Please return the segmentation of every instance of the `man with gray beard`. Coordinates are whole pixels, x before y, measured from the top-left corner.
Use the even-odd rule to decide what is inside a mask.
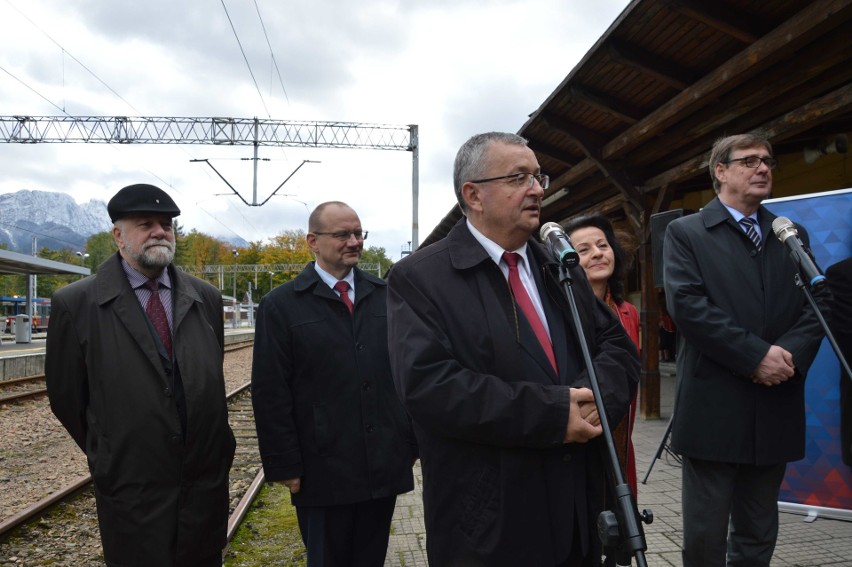
[[[173,220],[181,212],[166,192],[152,185],[139,184],[123,188],[107,203],[118,253],[106,260],[93,275],[62,288],[54,294],[48,332],[45,371],[51,409],[86,455],[94,484],[105,563],[110,566],[221,566],[228,516],[228,475],[236,444],[227,420],[223,372],[224,336],[221,293],[213,286],[174,268],[175,234]]]

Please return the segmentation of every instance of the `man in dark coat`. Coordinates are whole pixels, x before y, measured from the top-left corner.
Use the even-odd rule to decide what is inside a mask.
[[[548,182],[526,140],[513,134],[489,133],[472,137],[457,153],[454,178],[457,198],[466,216],[440,241],[395,264],[389,275],[389,340],[392,368],[397,389],[415,424],[423,470],[427,554],[431,565],[450,566],[599,565],[601,554],[594,524],[603,504],[606,471],[599,451],[602,431],[566,298],[555,276],[556,263],[531,236],[538,229],[542,194]],[[635,347],[610,309],[594,297],[581,267],[571,269],[581,322],[606,404],[609,423],[616,424],[626,412],[638,379],[639,365]]]
[[[831,330],[846,361],[852,366],[852,256],[831,266],[826,271],[826,275],[832,295],[831,322]],[[841,455],[844,463],[852,467],[852,380],[841,366],[840,375],[841,444]]]
[[[396,496],[413,489],[412,467],[418,453],[408,418],[395,393],[390,372],[387,347],[386,282],[356,268],[366,236],[356,212],[342,202],[329,202],[319,205],[310,216],[307,242],[317,258],[293,280],[269,292],[259,304],[252,376],[252,394],[260,451],[266,479],[288,485],[311,566],[380,567],[384,564]]]
[[[803,458],[805,442],[804,378],[824,336],[815,314],[794,281],[797,270],[784,245],[773,234],[771,226],[775,216],[760,204],[772,193],[772,170],[776,164],[768,139],[749,134],[718,139],[711,153],[709,170],[718,197],[696,214],[680,218],[668,225],[664,243],[664,282],[668,308],[682,338],[677,361],[678,382],[672,428],[672,449],[683,456],[683,565],[709,567],[720,566],[727,565],[769,565],[778,533],[777,498],[787,462]],[[799,235],[807,243],[807,233],[798,226]]]
[[[94,484],[104,557],[109,566],[220,566],[228,518],[228,474],[236,445],[228,423],[222,362],[224,350],[221,294],[216,288],[173,267],[175,237],[172,219],[181,213],[171,198],[158,187],[143,184],[124,187],[108,203],[108,211],[115,224],[112,234],[120,251],[100,265],[96,274],[58,290],[53,297],[46,352],[45,372],[51,409],[87,456]]]

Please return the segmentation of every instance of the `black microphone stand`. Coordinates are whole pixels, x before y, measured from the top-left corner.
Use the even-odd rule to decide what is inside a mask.
[[[794,277],[796,285],[801,289],[816,315],[825,333],[825,335],[833,349],[843,369],[848,377],[852,380],[852,370],[844,356],[819,308],[815,301],[809,288],[803,281],[799,273],[796,273]]]
[[[657,449],[651,461],[644,477],[641,483],[646,485],[656,461],[661,459],[663,451],[664,451],[680,464],[681,460],[681,457],[672,451],[668,443],[668,439],[670,435],[673,424],[674,414],[673,410],[672,415],[669,419],[664,433],[661,439]]]
[[[607,417],[602,396],[586,340],[573,292],[571,277],[565,266],[560,261],[560,274],[559,279],[569,303],[575,328],[589,378],[605,439],[608,459],[615,486],[614,488],[617,504],[615,511],[607,510],[601,513],[597,523],[599,536],[603,545],[610,548],[620,548],[636,558],[638,567],[648,567],[644,553],[647,547],[641,521],[650,524],[653,520],[653,514],[647,510],[639,513],[635,504],[631,488],[624,480]]]

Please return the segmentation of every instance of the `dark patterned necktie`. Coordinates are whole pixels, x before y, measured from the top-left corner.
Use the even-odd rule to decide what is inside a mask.
[[[146,304],[146,312],[170,358],[172,358],[172,339],[166,312],[159,294],[159,284],[157,280],[152,279],[147,281],[145,285],[150,289],[152,293]]]
[[[744,217],[739,221],[745,229],[747,235],[754,244],[757,250],[760,251],[761,249],[761,239],[755,228],[756,221],[752,218]]]
[[[551,340],[519,276],[518,265],[519,254],[511,252],[504,252],[503,259],[506,263],[509,269],[509,282],[512,293],[516,301],[532,328],[553,368],[558,373],[558,372]]]
[[[346,305],[351,315],[354,311],[354,306],[348,294],[349,286],[348,282],[342,280],[335,283],[334,289],[340,293],[340,297],[343,302]]]

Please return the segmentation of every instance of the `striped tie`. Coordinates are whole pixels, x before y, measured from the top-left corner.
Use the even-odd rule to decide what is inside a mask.
[[[757,232],[755,227],[756,221],[751,218],[744,217],[739,221],[742,225],[747,235],[754,244],[757,250],[760,251],[761,249],[761,240],[760,236]]]

